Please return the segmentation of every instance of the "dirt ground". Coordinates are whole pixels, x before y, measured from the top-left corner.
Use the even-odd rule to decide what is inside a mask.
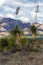
[[[43,53],[40,53],[36,52],[38,53],[30,52],[28,54],[25,52],[26,53],[19,52],[17,52],[13,54],[9,54],[11,53],[4,55],[6,54],[0,53],[0,65],[43,65]]]

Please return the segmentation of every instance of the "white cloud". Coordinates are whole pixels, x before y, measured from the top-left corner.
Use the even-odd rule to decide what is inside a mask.
[[[23,23],[25,23],[29,22],[29,18],[25,17],[21,17],[18,19],[22,20]]]
[[[5,0],[0,0],[0,6],[5,3]]]
[[[15,4],[17,6],[29,7],[36,6],[38,4],[30,3],[25,3],[14,1],[12,1],[12,4]]]
[[[14,18],[14,15],[12,14],[7,14],[6,17]]]
[[[40,10],[40,13],[38,13],[38,18],[43,17],[43,2],[41,2],[39,1],[39,3],[29,2],[27,0],[2,0],[0,1],[0,6],[2,7],[0,9],[1,9],[0,11],[0,16],[4,17],[2,16],[11,17],[11,18],[15,18],[15,11],[16,11],[16,9],[18,6],[20,6],[20,11],[19,10],[18,19],[22,20],[23,22],[29,22],[29,21],[32,21],[33,22],[35,20],[35,9],[37,4],[39,4],[39,10]],[[41,20],[40,18],[39,22],[42,21],[43,19]],[[22,1],[25,1],[25,2],[22,2]],[[5,4],[3,5],[3,4]],[[1,10],[3,10],[1,11]],[[3,8],[3,9],[2,8]]]
[[[43,2],[40,2],[39,0],[39,4],[38,2],[39,6],[43,6]]]
[[[15,9],[8,6],[3,6],[4,10],[10,12],[15,13],[16,10]]]
[[[3,9],[7,11],[11,10],[11,8],[7,6],[2,7],[5,8]]]
[[[33,7],[37,5],[37,2],[36,4],[32,2],[31,3],[29,2],[24,3],[20,1],[16,0],[18,1],[14,0],[7,0],[7,4],[8,3],[12,5],[17,6],[28,7]],[[41,3],[40,2],[40,4],[41,4]]]
[[[0,12],[0,16],[3,17],[5,15],[1,13]]]

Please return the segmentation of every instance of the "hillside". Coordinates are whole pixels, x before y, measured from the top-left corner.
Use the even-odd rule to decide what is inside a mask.
[[[0,29],[1,27],[0,31],[8,31],[12,30],[16,24],[18,24],[21,30],[22,29],[23,29],[27,27],[28,29],[30,27],[30,23],[24,23],[20,20],[17,20],[9,18],[0,18]],[[2,29],[3,29],[4,30],[2,30]]]
[[[23,23],[23,21],[20,20],[11,19],[11,18],[4,18],[4,17],[0,17],[0,34],[2,34],[3,35],[5,33],[7,34],[8,32],[14,28],[15,25],[18,24],[19,25],[20,29],[24,30],[24,32],[28,33],[29,30],[30,29],[31,23]],[[39,34],[43,34],[43,24],[39,24],[38,22],[37,24],[34,25],[37,27],[37,30],[39,32]],[[3,33],[3,34],[2,33]]]

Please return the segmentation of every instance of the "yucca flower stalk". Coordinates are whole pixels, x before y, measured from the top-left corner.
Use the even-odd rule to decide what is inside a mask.
[[[17,16],[19,12],[20,8],[21,7],[17,7],[15,14],[16,14],[16,19],[17,21]]]

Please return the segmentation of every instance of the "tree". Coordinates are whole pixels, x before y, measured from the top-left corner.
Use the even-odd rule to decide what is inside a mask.
[[[14,37],[15,35],[16,41],[16,43],[19,43],[21,36],[22,31],[20,29],[18,25],[16,25],[13,30],[10,31],[10,32]]]
[[[32,25],[30,29],[32,34],[32,38],[36,38],[37,32],[35,25]]]

